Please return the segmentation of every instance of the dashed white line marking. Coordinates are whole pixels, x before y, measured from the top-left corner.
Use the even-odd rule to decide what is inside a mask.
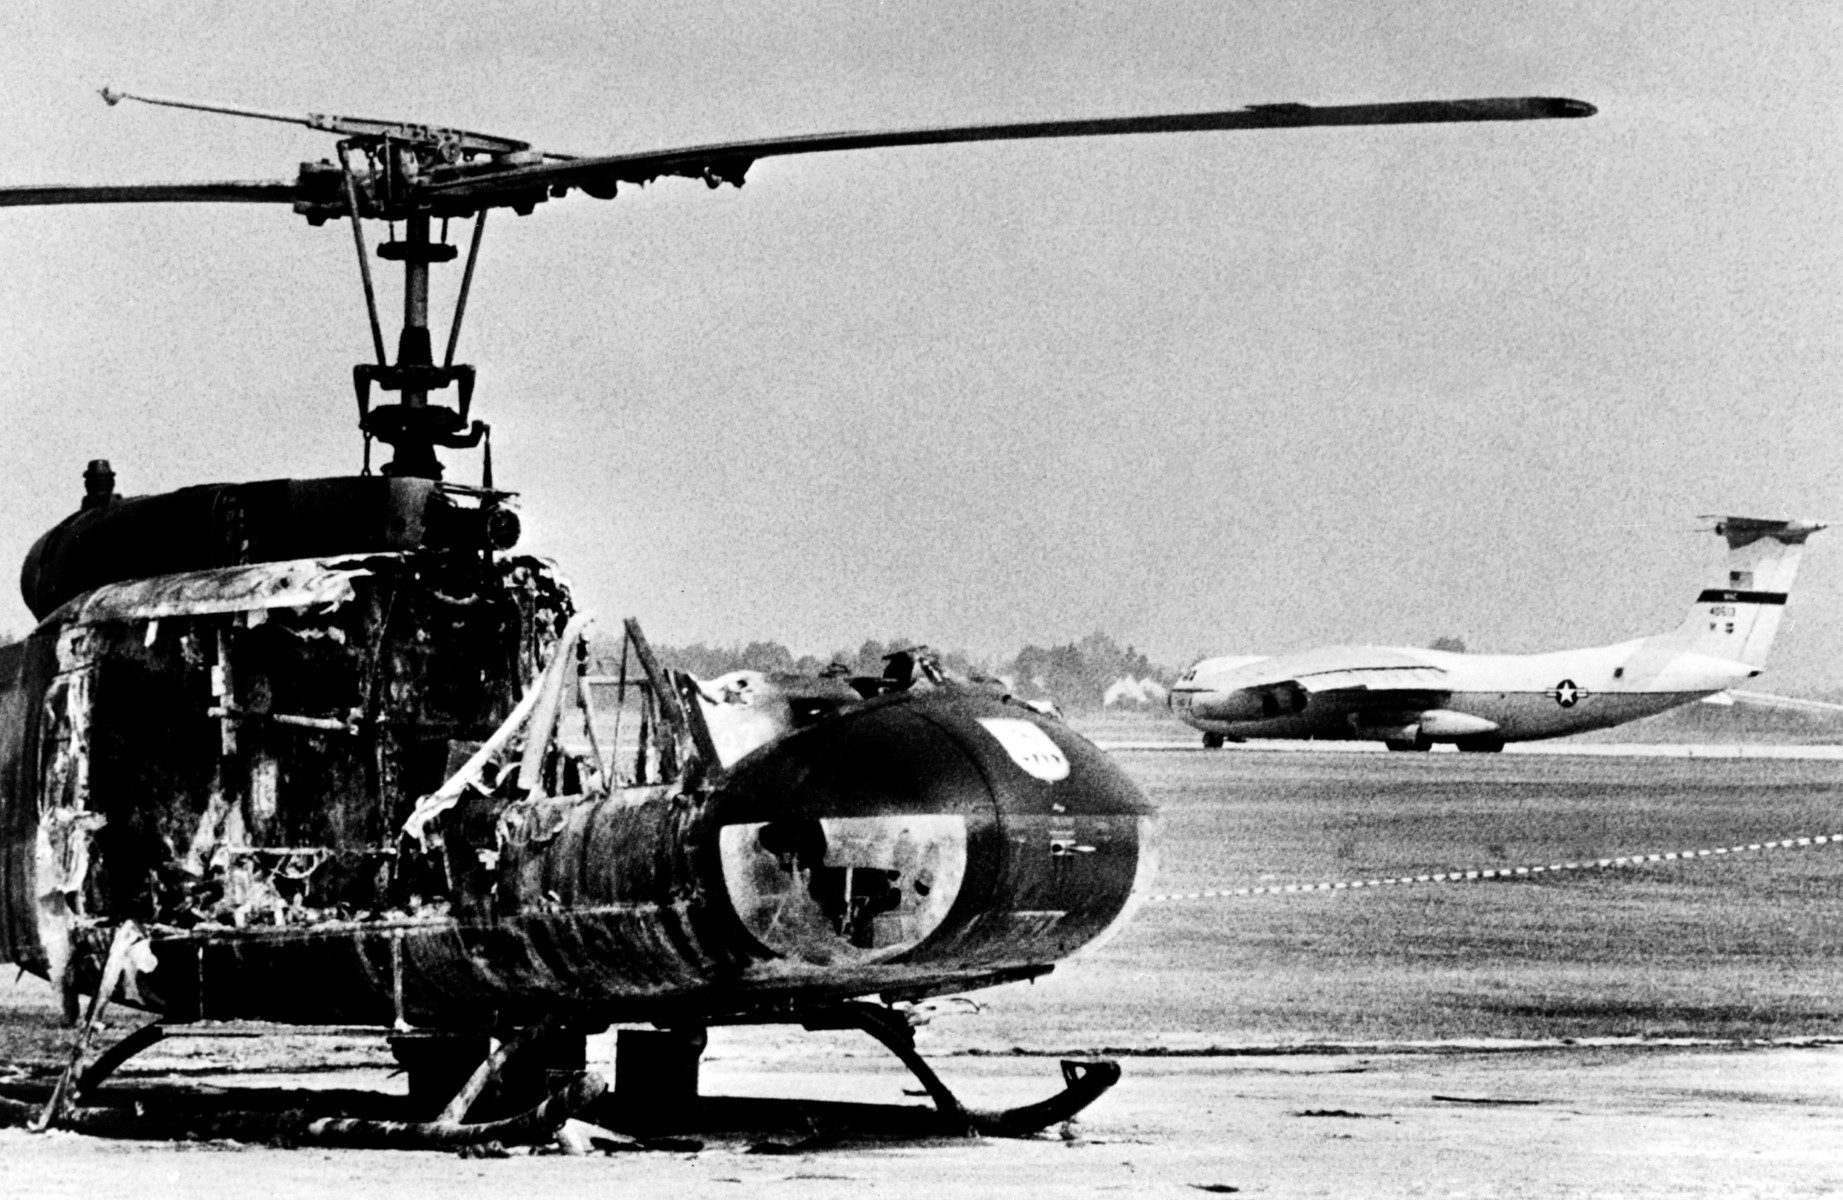
[[[1219,898],[1233,898],[1348,890],[1387,886],[1470,881],[1598,869],[1625,868],[1652,863],[1690,861],[1718,856],[1827,845],[1843,843],[1843,833],[1827,835],[1796,837],[1775,841],[1726,847],[1620,856],[1595,860],[1512,867],[1461,869],[1447,872],[1357,880],[1233,888],[1216,888],[1180,893],[1154,894],[1147,899],[1152,903]]]

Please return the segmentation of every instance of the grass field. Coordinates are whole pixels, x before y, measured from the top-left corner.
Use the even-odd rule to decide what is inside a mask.
[[[1109,947],[1033,986],[994,990],[989,1012],[940,1038],[979,1037],[1025,1045],[1205,1046],[1262,1043],[1622,1037],[1770,1038],[1843,1036],[1843,847],[1827,846],[1526,879],[1151,903]],[[1120,755],[1164,813],[1158,893],[1382,877],[1716,847],[1843,831],[1843,764],[1832,762],[1492,756],[1223,753]]]

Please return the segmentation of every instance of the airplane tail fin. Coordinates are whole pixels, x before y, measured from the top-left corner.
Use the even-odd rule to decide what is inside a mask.
[[[1729,545],[1721,577],[1700,593],[1678,631],[1693,653],[1742,662],[1755,667],[1763,666],[1780,623],[1807,537],[1825,527],[1822,523],[1721,516],[1713,528]]]

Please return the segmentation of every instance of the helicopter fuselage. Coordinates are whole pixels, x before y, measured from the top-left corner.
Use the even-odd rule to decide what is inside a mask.
[[[44,620],[0,665],[0,954],[78,992],[97,986],[114,928],[134,920],[148,939],[119,996],[174,1020],[239,1019],[484,1031],[562,1017],[579,1026],[635,1021],[677,1026],[792,1020],[857,996],[909,999],[1038,975],[1117,925],[1151,877],[1151,811],[1135,786],[1096,748],[1058,722],[975,686],[943,682],[849,692],[725,767],[661,719],[669,705],[640,704],[624,738],[587,720],[577,740],[525,732],[536,776],[505,767],[455,789],[451,804],[425,806],[551,671],[568,677],[569,588],[543,560],[504,552],[502,498],[418,480],[361,478],[217,486],[139,500],[101,499],[40,540],[21,581]],[[636,672],[635,690],[673,688]]]

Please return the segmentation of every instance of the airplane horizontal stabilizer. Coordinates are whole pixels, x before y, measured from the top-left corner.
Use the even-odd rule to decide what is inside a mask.
[[[1784,696],[1752,691],[1732,690],[1726,694],[1735,702],[1750,706],[1818,714],[1843,713],[1843,704],[1826,701]]]

